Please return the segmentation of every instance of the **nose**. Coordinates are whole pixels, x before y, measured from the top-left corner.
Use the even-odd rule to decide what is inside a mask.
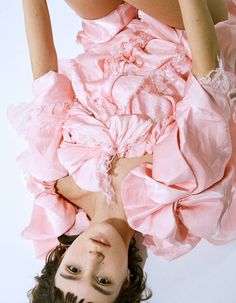
[[[95,251],[91,251],[93,250],[89,251],[89,255],[93,258],[96,259],[97,262],[100,263],[104,260],[104,256],[101,252]]]

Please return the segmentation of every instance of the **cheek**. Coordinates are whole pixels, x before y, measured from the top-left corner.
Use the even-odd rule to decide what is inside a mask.
[[[109,269],[109,270],[120,273],[123,275],[125,272],[125,274],[127,273],[128,265],[128,258],[127,254],[114,252],[114,253],[110,255],[108,260],[107,265]]]
[[[74,245],[72,244],[67,250],[64,256],[63,261],[64,262],[76,261],[83,262],[86,255],[86,251],[87,251],[86,245],[84,245],[80,243],[77,242],[76,245]]]
[[[67,254],[71,254],[78,255],[85,252],[87,248],[88,240],[85,233],[82,233],[72,244],[68,249],[67,252]]]

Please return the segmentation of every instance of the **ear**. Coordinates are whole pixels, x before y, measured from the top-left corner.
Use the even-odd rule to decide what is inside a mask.
[[[127,273],[127,275],[126,280],[124,284],[124,287],[127,288],[129,287],[130,283],[130,271],[128,268]]]

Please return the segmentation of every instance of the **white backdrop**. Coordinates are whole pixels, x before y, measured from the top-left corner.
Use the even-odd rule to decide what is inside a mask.
[[[30,100],[31,92],[31,72],[24,30],[21,1],[17,0],[1,1],[0,10],[0,58],[1,62],[0,85],[0,120],[1,124],[0,133],[1,146],[0,151],[0,161],[1,175],[0,179],[1,193],[0,229],[1,233],[0,250],[0,287],[1,291],[0,302],[5,303],[27,303],[26,291],[33,286],[33,276],[40,271],[42,263],[35,260],[32,245],[20,237],[20,232],[28,222],[30,216],[32,201],[22,182],[19,168],[15,162],[15,158],[20,152],[24,145],[11,128],[6,119],[6,109],[10,103]],[[148,302],[156,303],[236,303],[236,241],[224,246],[213,246],[203,241],[198,247],[188,254],[170,263],[150,254],[145,268],[148,274],[148,282],[155,296]],[[81,20],[61,1],[49,0],[56,45],[59,57],[64,58],[75,56],[81,51],[75,43],[76,34],[81,25]]]

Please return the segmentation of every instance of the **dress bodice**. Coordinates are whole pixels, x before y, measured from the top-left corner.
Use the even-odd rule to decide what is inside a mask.
[[[84,190],[104,192],[109,203],[114,202],[114,194],[108,172],[113,157],[125,158],[140,157],[148,153],[153,155],[153,163],[144,163],[131,170],[121,185],[121,195],[129,225],[144,236],[144,244],[156,254],[171,260],[189,251],[203,238],[213,243],[223,243],[236,238],[236,224],[234,218],[236,213],[235,178],[236,173],[235,110],[234,103],[236,95],[235,56],[236,32],[231,20],[217,25],[216,29],[221,47],[222,54],[219,67],[212,78],[196,79],[191,72],[191,55],[185,32],[165,25],[127,4],[122,4],[113,13],[97,20],[82,20],[82,30],[78,33],[77,40],[84,48],[84,52],[74,59],[59,61],[60,73],[50,72],[33,82],[34,99],[32,103],[18,106],[11,110],[12,122],[29,143],[29,147],[18,159],[25,173],[28,187],[35,199],[31,221],[28,227],[23,231],[24,236],[33,240],[38,256],[43,256],[57,244],[57,237],[64,233],[77,234],[88,226],[89,222],[86,214],[58,196],[54,190],[55,181],[68,174],[72,176],[77,185]]]

